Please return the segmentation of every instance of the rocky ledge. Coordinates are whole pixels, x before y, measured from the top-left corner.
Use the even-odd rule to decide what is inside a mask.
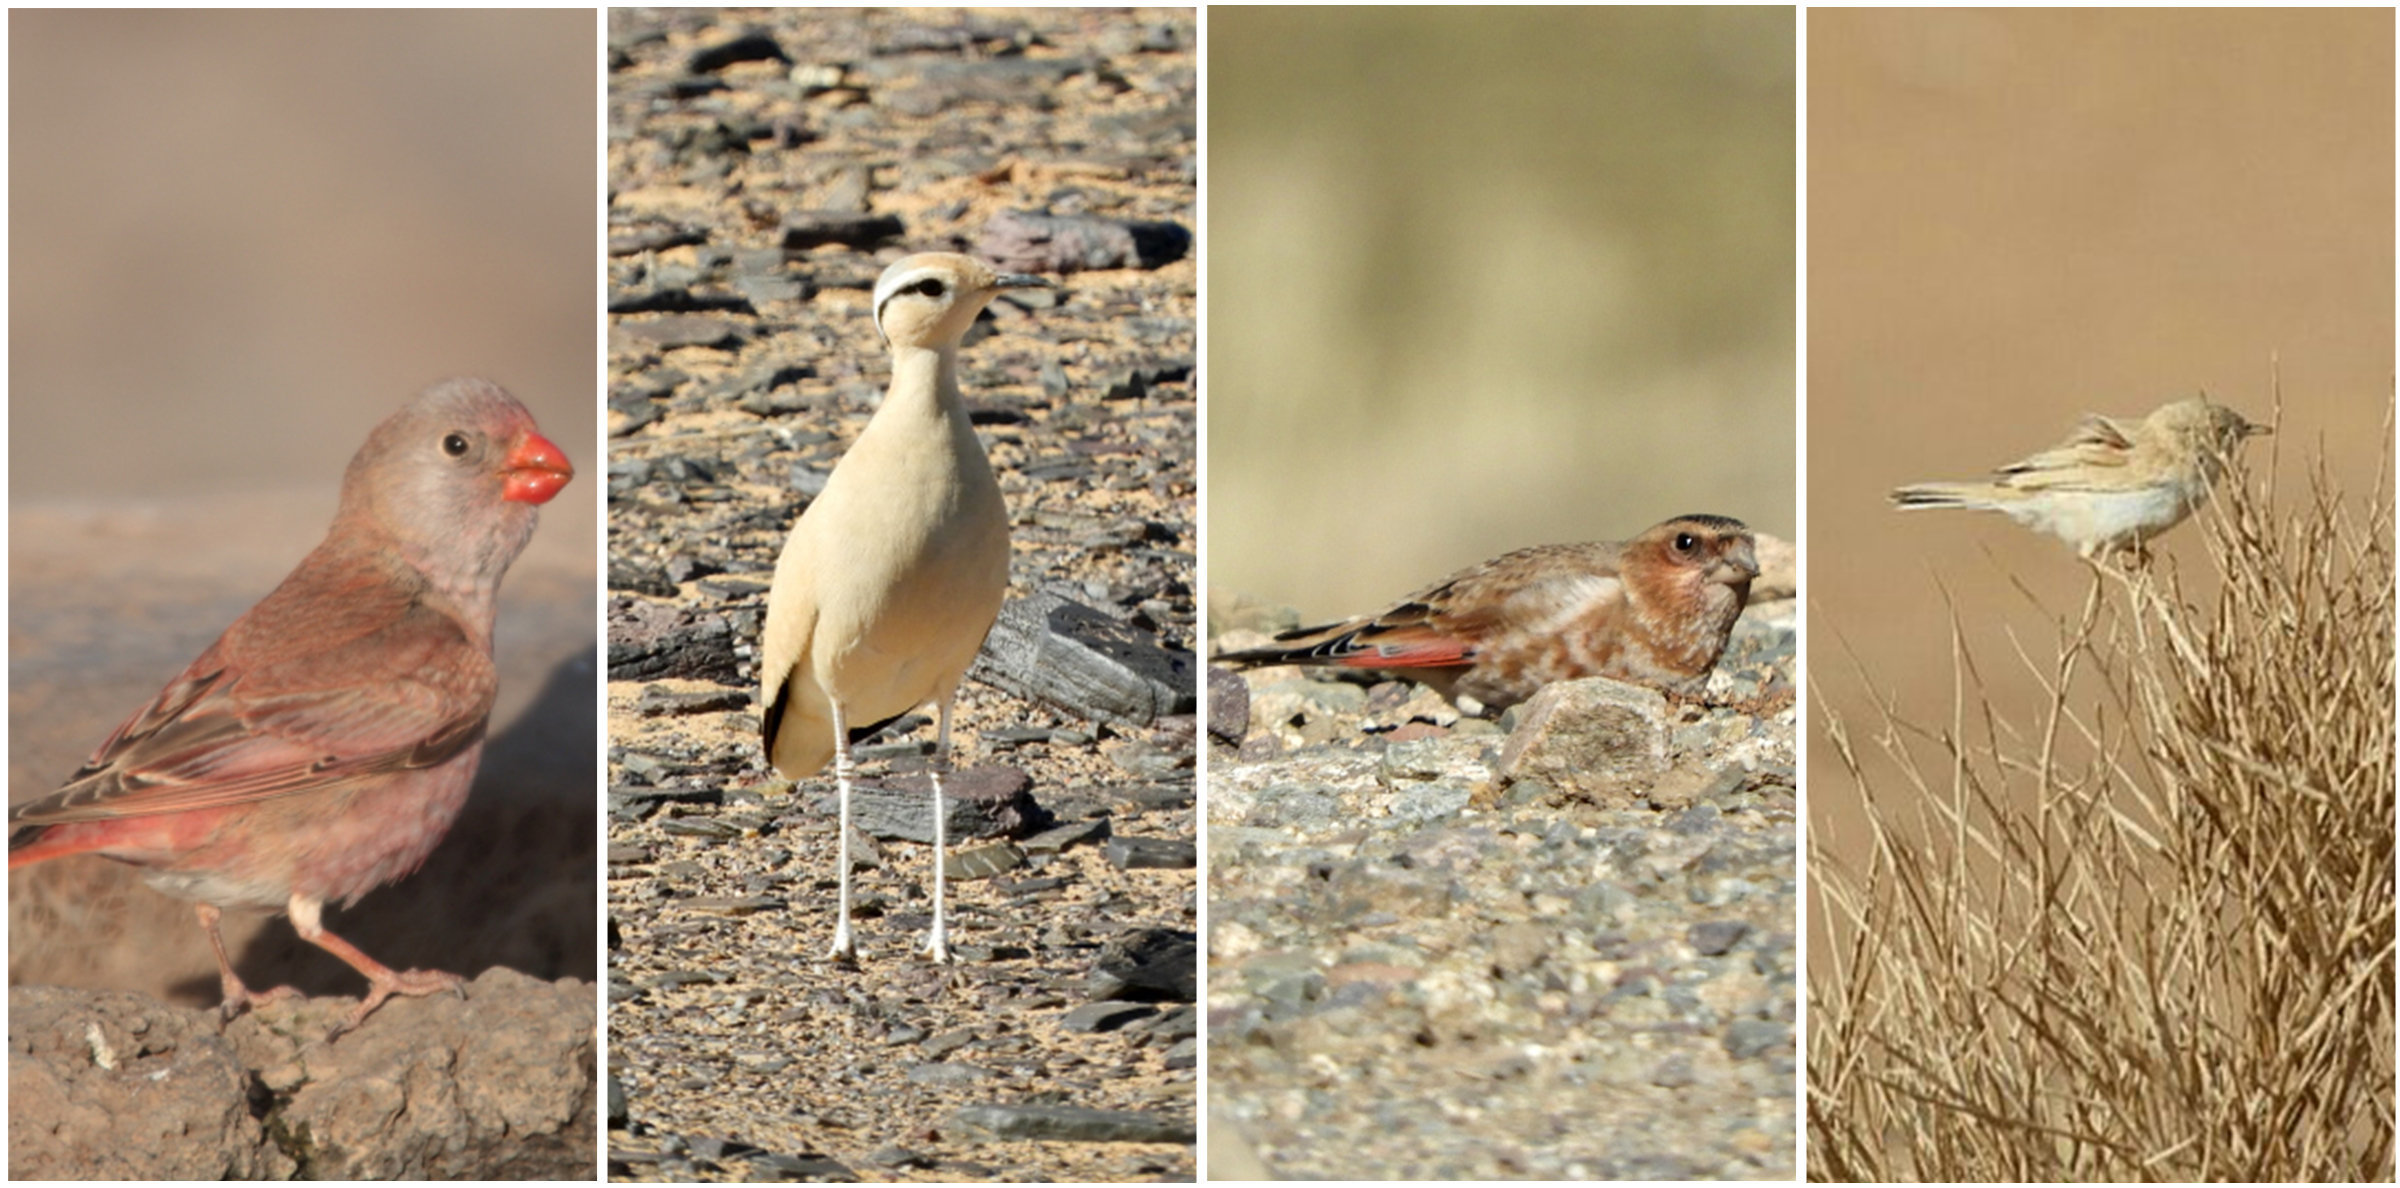
[[[358,1000],[328,996],[271,1005],[224,1025],[214,1009],[176,1008],[137,993],[17,985],[9,993],[9,1172],[12,1179],[212,1180],[217,1179],[591,1179],[594,1175],[597,1022],[592,987],[573,979],[545,982],[496,968],[467,984],[464,995],[390,1000],[358,1028],[329,1042],[325,1037]]]

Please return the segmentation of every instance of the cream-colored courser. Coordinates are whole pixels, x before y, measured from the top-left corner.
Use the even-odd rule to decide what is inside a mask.
[[[936,963],[949,960],[944,910],[942,774],[948,763],[950,718],[956,691],[1003,604],[1010,552],[1007,513],[999,486],[966,412],[956,376],[957,347],[982,309],[1004,289],[1051,285],[1041,277],[999,273],[962,254],[930,253],[905,257],[885,270],[873,291],[874,319],[891,352],[893,376],[884,401],[794,527],[779,558],[768,602],[761,667],[764,744],[770,761],[784,776],[801,781],[834,762],[839,802],[839,916],[831,955],[847,962],[857,957],[851,926],[850,795],[854,771],[850,743],[876,726],[930,703],[939,707],[933,772],[935,907],[926,952]]]

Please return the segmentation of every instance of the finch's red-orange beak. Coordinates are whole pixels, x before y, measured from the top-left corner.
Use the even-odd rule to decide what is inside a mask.
[[[571,481],[574,473],[572,465],[558,447],[538,433],[527,433],[509,454],[503,495],[506,500],[536,504],[546,503]]]

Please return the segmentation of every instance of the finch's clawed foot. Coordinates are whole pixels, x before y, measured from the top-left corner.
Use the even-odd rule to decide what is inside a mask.
[[[263,992],[252,991],[228,972],[223,977],[223,1000],[219,1009],[221,1022],[229,1024],[245,1012],[287,1000],[305,1000],[305,995],[295,987],[285,985]]]
[[[320,917],[322,903],[303,896],[295,896],[288,908],[296,930],[303,939],[329,952],[369,980],[370,994],[328,1036],[328,1042],[361,1024],[376,1008],[393,995],[420,997],[448,991],[464,999],[464,977],[434,969],[396,972],[323,927]]]
[[[327,1034],[328,1042],[358,1027],[375,1009],[392,996],[423,997],[445,992],[455,993],[464,1001],[465,979],[459,975],[436,970],[412,970],[397,972],[385,969],[380,977],[372,977],[369,995]]]
[[[220,932],[221,911],[212,904],[194,904],[197,917],[209,940],[219,966],[222,998],[219,1010],[221,1023],[229,1024],[246,1011],[285,1000],[305,1000],[305,994],[288,984],[262,993],[250,990],[234,971]]]

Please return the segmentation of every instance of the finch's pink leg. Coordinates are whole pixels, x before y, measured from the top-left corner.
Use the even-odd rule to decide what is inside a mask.
[[[222,1021],[230,1022],[246,1010],[285,1000],[305,997],[295,988],[287,985],[262,993],[251,991],[234,972],[220,934],[221,911],[214,904],[195,904],[196,913],[207,935],[220,967],[222,998],[220,1012]]]
[[[302,938],[342,960],[370,980],[370,994],[326,1037],[330,1040],[356,1027],[391,995],[418,997],[449,991],[464,997],[464,977],[437,970],[412,970],[397,973],[321,926],[321,901],[295,895],[288,906],[295,929]]]

